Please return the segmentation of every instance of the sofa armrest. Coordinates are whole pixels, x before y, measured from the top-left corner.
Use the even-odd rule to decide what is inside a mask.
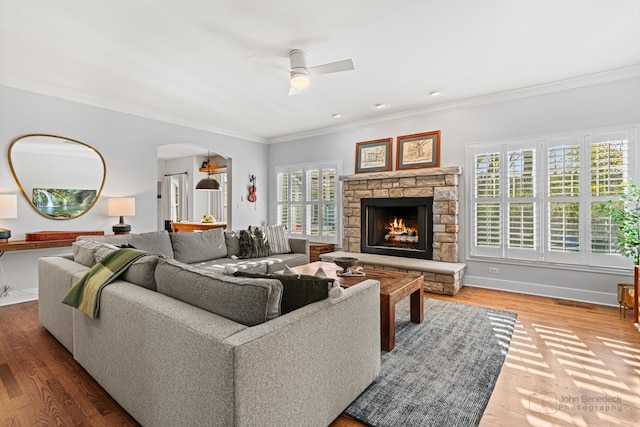
[[[297,253],[306,254],[308,257],[310,253],[309,244],[309,240],[305,238],[288,237],[290,247],[293,253]]]
[[[379,282],[374,280],[366,280],[347,289],[340,298],[322,300],[262,324],[240,331],[225,340],[234,350],[236,425],[321,426],[329,425],[380,373],[380,345]]]
[[[73,284],[77,276],[84,274],[89,268],[66,257],[41,257],[38,261],[38,287],[39,301],[38,306],[40,323],[59,341],[71,352],[73,352],[73,333],[72,308],[62,303],[62,301]]]

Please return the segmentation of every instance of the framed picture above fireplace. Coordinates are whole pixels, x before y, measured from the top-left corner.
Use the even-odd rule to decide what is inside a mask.
[[[440,161],[440,130],[423,133],[399,136],[397,138],[396,170],[401,170],[434,167],[439,167]]]
[[[392,147],[392,138],[388,138],[382,139],[360,142],[356,143],[356,158],[355,173],[364,173],[386,171],[391,171],[392,169],[391,157]]]

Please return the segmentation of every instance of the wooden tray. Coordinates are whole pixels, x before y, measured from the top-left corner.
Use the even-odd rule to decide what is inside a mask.
[[[37,241],[60,240],[75,240],[79,236],[92,235],[104,235],[104,231],[38,231],[40,232],[26,233],[25,236],[25,241]]]

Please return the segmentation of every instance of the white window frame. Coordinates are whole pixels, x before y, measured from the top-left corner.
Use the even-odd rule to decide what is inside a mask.
[[[342,239],[342,187],[338,179],[341,174],[341,160],[326,161],[300,164],[284,165],[275,166],[276,198],[276,208],[275,217],[278,218],[278,206],[283,205],[289,205],[288,215],[287,232],[289,236],[306,238],[313,242],[333,243],[337,245],[341,245]],[[316,170],[320,171],[318,182],[319,188],[319,194],[322,194],[322,169],[336,169],[336,177],[335,200],[333,203],[320,200],[316,201],[307,200],[307,191],[308,187],[307,176],[308,171]],[[284,202],[278,201],[278,195],[280,191],[278,187],[278,173],[288,173],[290,178],[292,173],[301,171],[303,176],[302,185],[302,202],[292,202],[289,194],[288,200]],[[322,205],[335,205],[335,236],[324,236],[322,232]],[[319,235],[310,235],[309,222],[307,216],[308,206],[317,205],[320,207],[319,228]],[[302,233],[292,233],[291,220],[291,205],[302,205],[302,222],[303,228]],[[291,184],[290,180],[287,188],[291,191]]]
[[[597,201],[616,200],[616,196],[591,196],[590,181],[590,145],[594,137],[604,134],[627,133],[628,177],[637,183],[640,170],[638,155],[640,151],[637,147],[640,124],[632,124],[612,127],[589,129],[572,132],[511,140],[467,144],[466,149],[466,187],[468,188],[466,201],[470,207],[470,215],[466,217],[467,259],[489,259],[504,262],[526,261],[571,267],[631,268],[633,261],[618,254],[591,253],[591,203]],[[535,243],[534,249],[509,248],[509,213],[508,202],[515,200],[509,198],[508,177],[508,152],[521,149],[534,149],[536,162],[535,169]],[[500,152],[500,195],[492,200],[500,203],[501,239],[499,247],[488,247],[476,246],[475,232],[476,204],[491,200],[476,198],[475,185],[475,155]],[[579,141],[581,151],[580,162],[580,195],[576,197],[550,197],[548,183],[548,147],[562,145],[562,140]],[[576,253],[553,251],[549,250],[549,204],[553,201],[578,201],[580,210],[579,237],[580,252]]]

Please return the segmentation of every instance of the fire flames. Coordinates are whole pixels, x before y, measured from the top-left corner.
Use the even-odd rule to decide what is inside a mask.
[[[387,241],[418,242],[418,233],[417,228],[411,226],[406,224],[403,218],[399,219],[395,216],[393,222],[386,224],[385,228],[386,232],[385,239]]]

